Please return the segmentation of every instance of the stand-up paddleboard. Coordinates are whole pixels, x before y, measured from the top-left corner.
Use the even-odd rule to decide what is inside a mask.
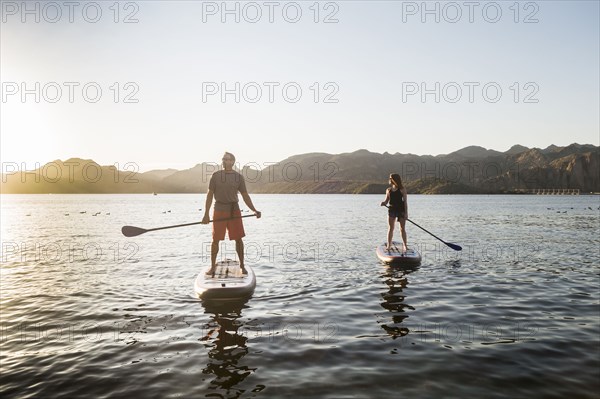
[[[245,267],[247,274],[243,274],[238,261],[227,259],[217,263],[215,273],[210,275],[204,274],[210,270],[210,266],[205,267],[195,280],[194,288],[197,295],[203,299],[238,299],[251,296],[255,289],[256,285],[256,279],[255,274],[251,267],[247,265]]]
[[[394,241],[393,240],[391,248],[388,252],[387,247],[387,243],[383,243],[376,248],[376,252],[377,256],[382,262],[390,264],[419,264],[421,261],[421,254],[416,250],[409,248],[406,252],[402,252],[402,243]]]

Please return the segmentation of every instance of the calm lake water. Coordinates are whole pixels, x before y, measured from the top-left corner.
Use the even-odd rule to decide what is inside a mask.
[[[600,197],[591,196],[409,196],[409,217],[446,241],[464,246],[459,254],[412,225],[408,225],[409,245],[422,251],[423,263],[412,269],[390,267],[377,262],[374,249],[386,238],[386,210],[378,205],[383,195],[252,195],[263,219],[245,218],[247,261],[258,275],[256,292],[246,303],[208,304],[194,298],[193,279],[207,263],[212,227],[202,225],[148,233],[131,239],[120,235],[123,224],[149,228],[200,220],[205,195],[2,195],[1,200],[1,235],[0,392],[3,398],[56,397],[226,397],[358,398],[509,397],[598,397],[600,368]],[[234,244],[227,242],[221,253],[233,258]]]

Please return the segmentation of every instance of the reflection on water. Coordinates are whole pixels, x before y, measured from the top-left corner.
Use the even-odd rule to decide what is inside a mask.
[[[387,227],[376,196],[260,195],[265,217],[248,225],[254,246],[261,295],[244,304],[217,309],[190,298],[193,277],[209,260],[205,249],[212,239],[209,227],[173,229],[124,240],[119,227],[134,223],[146,227],[183,223],[197,218],[202,195],[61,195],[1,196],[0,303],[0,398],[66,397],[107,398],[132,396],[165,398],[270,397],[312,398],[365,397],[375,398],[500,397],[598,398],[599,272],[598,196],[412,196],[412,215],[437,235],[462,244],[464,250],[456,253],[421,230],[410,229],[411,241],[422,249],[423,261],[418,271],[380,265],[372,252]],[[335,236],[336,251],[324,246]]]
[[[396,266],[388,265],[382,275],[381,275],[387,287],[387,292],[380,293],[384,301],[380,305],[392,314],[392,318],[391,322],[385,322],[380,326],[394,339],[407,335],[410,330],[406,327],[401,327],[400,324],[408,317],[407,310],[416,310],[406,302],[406,296],[403,292],[409,283],[407,275],[419,268],[419,265],[407,266]]]
[[[206,313],[212,313],[213,315],[205,327],[206,334],[200,339],[208,350],[208,363],[201,373],[215,376],[210,382],[209,389],[218,391],[228,398],[236,398],[241,396],[245,390],[236,388],[245,378],[254,372],[257,368],[250,368],[244,365],[239,365],[240,361],[248,352],[247,342],[249,338],[239,331],[244,326],[240,320],[242,316],[242,309],[246,308],[247,299],[238,301],[223,301],[219,303],[211,301],[202,301]]]

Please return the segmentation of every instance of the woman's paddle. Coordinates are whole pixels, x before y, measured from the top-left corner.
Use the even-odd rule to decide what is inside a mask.
[[[416,223],[409,219],[406,219],[413,224],[426,232],[437,239],[444,243],[444,244],[457,251],[461,251],[462,249],[462,247],[456,244],[446,242],[424,228],[420,226]]]
[[[133,226],[122,226],[122,234],[127,237],[132,237],[137,236],[143,234],[147,232],[166,229],[202,224],[202,222],[194,222],[190,223],[168,226],[148,229],[145,229]],[[258,216],[255,214],[251,215],[247,215],[221,219],[209,220],[209,223],[217,221],[223,221],[240,218],[251,217]]]
[[[451,248],[457,251],[461,251],[462,247],[456,244],[446,242],[432,233],[427,230],[416,223],[409,219],[407,219],[408,221],[421,229]],[[390,206],[385,205],[389,210]]]

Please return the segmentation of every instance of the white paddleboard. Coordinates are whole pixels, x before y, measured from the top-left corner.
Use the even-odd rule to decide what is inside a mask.
[[[402,243],[393,241],[390,250],[386,249],[387,244],[383,243],[376,248],[376,255],[382,262],[390,264],[419,264],[421,261],[421,254],[416,250],[409,248],[406,252],[402,252]]]
[[[197,296],[203,299],[239,299],[251,296],[255,289],[256,285],[256,279],[254,271],[250,266],[246,265],[247,274],[243,274],[240,268],[239,262],[235,260],[228,259],[217,262],[215,274],[206,275],[206,272],[210,270],[210,266],[205,267],[195,280],[194,288]]]

